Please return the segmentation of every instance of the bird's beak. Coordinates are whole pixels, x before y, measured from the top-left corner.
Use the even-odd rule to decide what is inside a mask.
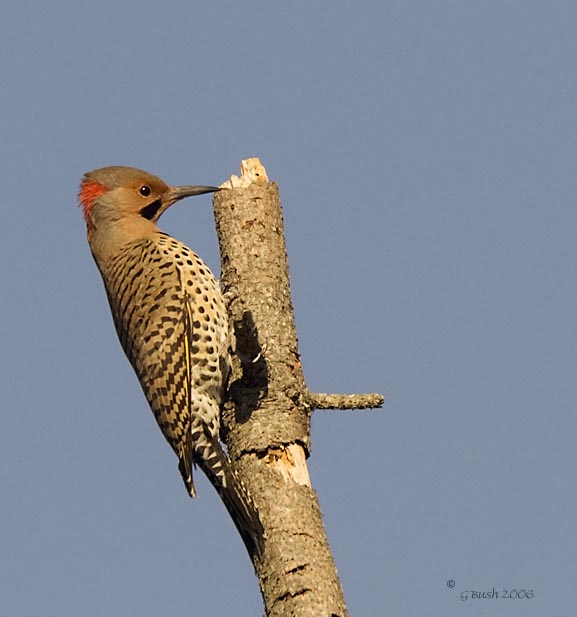
[[[178,187],[169,187],[158,199],[147,206],[141,211],[141,215],[155,222],[159,219],[162,214],[172,205],[176,202],[184,198],[218,191],[221,190],[217,187],[205,186],[182,186]]]
[[[164,194],[162,200],[167,207],[184,198],[219,191],[219,187],[205,186],[180,186],[178,187],[170,187]]]

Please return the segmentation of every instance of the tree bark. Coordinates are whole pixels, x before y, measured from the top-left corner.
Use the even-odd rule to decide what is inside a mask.
[[[256,503],[265,532],[265,545],[262,557],[251,556],[259,581],[267,617],[288,616],[345,617],[348,613],[325,531],[316,492],[311,487],[306,462],[310,449],[310,419],[313,408],[379,407],[383,401],[381,395],[338,395],[314,394],[307,391],[300,360],[290,292],[287,258],[279,193],[275,183],[270,183],[257,158],[241,163],[242,178],[232,177],[214,197],[214,210],[221,257],[221,284],[236,337],[236,346],[228,399],[223,411],[222,436],[234,465]]]

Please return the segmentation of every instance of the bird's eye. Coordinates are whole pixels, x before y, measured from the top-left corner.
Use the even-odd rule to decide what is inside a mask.
[[[151,192],[151,188],[147,185],[144,185],[139,188],[139,192],[142,196],[146,197],[150,196]]]

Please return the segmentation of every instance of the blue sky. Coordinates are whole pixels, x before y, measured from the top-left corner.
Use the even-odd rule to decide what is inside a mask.
[[[172,453],[164,442],[117,341],[99,276],[89,253],[75,195],[83,172],[102,165],[129,164],[154,172],[173,184],[217,184],[238,171],[239,160],[257,155],[280,187],[284,210],[293,299],[306,378],[311,389],[328,392],[382,391],[387,399],[382,411],[318,412],[313,419],[311,470],[351,614],[367,616],[475,615],[510,616],[565,615],[572,605],[577,548],[575,487],[576,449],[576,225],[577,93],[575,73],[577,7],[573,2],[496,1],[231,3],[68,1],[49,3],[25,1],[5,6],[0,24],[1,142],[3,197],[1,364],[4,427],[0,434],[0,609],[10,616],[199,615],[261,615],[261,601],[248,559],[215,493],[198,473],[199,498],[192,502],[183,490]],[[209,196],[175,206],[163,219],[163,228],[191,246],[218,272],[218,255]],[[534,590],[532,599],[459,599],[464,591]]]

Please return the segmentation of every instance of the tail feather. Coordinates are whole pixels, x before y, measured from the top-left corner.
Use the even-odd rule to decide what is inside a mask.
[[[258,514],[257,508],[244,485],[233,469],[227,456],[218,440],[206,431],[202,443],[196,442],[193,460],[203,471],[221,498],[231,517],[250,555],[256,553],[261,557],[263,548],[264,536],[264,530]],[[195,493],[191,480],[192,491],[189,487],[189,491],[193,497]]]
[[[196,492],[193,481],[192,470],[192,449],[189,441],[182,448],[179,454],[179,470],[188,492],[191,497],[196,497]]]

